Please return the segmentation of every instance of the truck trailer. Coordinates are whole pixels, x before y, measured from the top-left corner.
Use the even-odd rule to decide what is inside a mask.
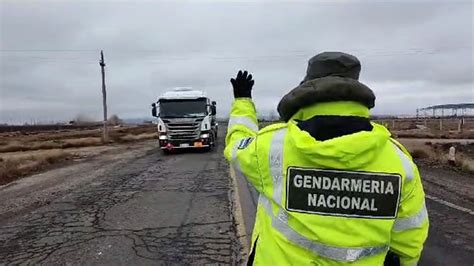
[[[198,148],[207,150],[211,150],[216,144],[218,128],[218,124],[216,120],[216,102],[210,100],[203,91],[197,90],[190,88],[176,88],[162,94],[155,103],[152,104],[152,114],[157,120],[157,128],[160,148],[166,153],[168,153],[175,149],[192,148]]]

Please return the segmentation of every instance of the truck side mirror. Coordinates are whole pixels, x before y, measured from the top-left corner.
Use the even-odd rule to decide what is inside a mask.
[[[211,107],[211,113],[212,115],[216,115],[217,111],[216,107],[216,103],[217,102],[213,101]]]
[[[157,117],[157,111],[156,104],[154,103],[152,103],[152,115],[153,117]]]
[[[211,115],[215,116],[217,112],[216,107],[217,106],[211,106]]]

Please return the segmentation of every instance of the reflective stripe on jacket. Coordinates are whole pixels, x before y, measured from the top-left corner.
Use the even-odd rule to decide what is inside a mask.
[[[258,131],[258,127],[255,107],[250,99],[236,99],[232,108],[226,140],[225,155],[239,178],[246,178],[260,193],[252,241],[255,250],[254,265],[382,265],[386,254],[390,250],[399,255],[402,265],[416,265],[428,233],[428,218],[424,200],[424,193],[419,173],[409,154],[402,145],[390,138],[390,133],[383,127],[374,123],[372,131],[364,131],[324,141],[317,141],[306,132],[298,128],[296,120],[305,120],[317,115],[342,115],[369,116],[366,108],[354,102],[339,102],[319,104],[302,109],[287,123],[274,124]],[[361,173],[400,176],[400,192],[393,217],[372,217],[309,212],[289,210],[288,206],[289,174],[290,169],[317,169],[317,171],[336,171],[356,174]],[[302,179],[299,175],[294,183],[301,185]],[[308,195],[308,205],[312,196]]]

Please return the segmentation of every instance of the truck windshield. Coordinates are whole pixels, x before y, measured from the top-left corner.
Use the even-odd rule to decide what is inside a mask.
[[[159,106],[160,113],[160,117],[166,118],[166,117],[170,118],[175,117],[192,117],[207,116],[207,107],[205,98],[198,100],[168,100],[160,101],[160,108]]]

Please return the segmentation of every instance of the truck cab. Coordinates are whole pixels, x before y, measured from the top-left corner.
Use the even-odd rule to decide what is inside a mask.
[[[158,98],[157,102],[152,104],[152,114],[157,120],[157,128],[160,148],[166,153],[175,149],[190,148],[200,148],[210,150],[215,145],[217,136],[218,124],[216,120],[216,104],[209,99],[203,91],[195,90],[188,88],[176,88],[166,92]]]

